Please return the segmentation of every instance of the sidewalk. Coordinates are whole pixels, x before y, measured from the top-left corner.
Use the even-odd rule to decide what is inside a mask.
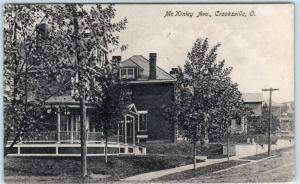
[[[190,165],[182,166],[174,168],[168,169],[152,172],[142,174],[126,178],[125,178],[120,181],[148,181],[167,175],[175,173],[193,169],[195,165],[191,164]],[[224,159],[207,159],[205,162],[197,163],[196,168],[197,168],[213,164],[222,162],[227,161],[227,158],[222,158]],[[238,157],[234,156],[229,158],[231,159],[229,160],[234,160],[239,159]]]

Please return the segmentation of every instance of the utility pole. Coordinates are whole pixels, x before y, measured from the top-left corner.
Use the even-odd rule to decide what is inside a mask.
[[[280,89],[276,89],[270,88],[268,89],[262,89],[262,91],[269,91],[269,118],[268,133],[268,154],[270,157],[271,149],[271,129],[272,113],[272,91],[276,91]]]

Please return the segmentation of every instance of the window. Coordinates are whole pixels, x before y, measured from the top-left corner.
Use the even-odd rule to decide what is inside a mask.
[[[147,129],[147,118],[146,114],[142,114],[138,117],[140,118],[139,121],[139,130],[142,131],[146,131]]]
[[[134,68],[124,68],[120,69],[120,79],[134,79],[135,77]]]

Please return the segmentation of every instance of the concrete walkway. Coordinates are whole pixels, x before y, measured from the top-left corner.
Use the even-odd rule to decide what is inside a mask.
[[[167,175],[175,173],[193,169],[195,165],[191,164],[189,165],[181,166],[179,167],[162,170],[151,172],[146,173],[122,179],[121,181],[148,181]],[[227,161],[227,158],[224,158],[220,159],[207,159],[205,162],[197,163],[196,168],[197,168],[213,164],[222,162]],[[238,157],[234,156],[229,158],[231,159],[229,160],[235,160],[239,159]]]

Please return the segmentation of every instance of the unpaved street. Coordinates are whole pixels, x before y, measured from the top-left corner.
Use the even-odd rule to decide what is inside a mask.
[[[276,157],[272,158],[259,162],[250,165],[246,165],[238,168],[234,168],[227,171],[222,172],[214,174],[207,175],[205,176],[201,176],[187,180],[181,181],[182,182],[210,182],[214,183],[229,182],[231,183],[234,182],[284,182],[293,181],[295,177],[295,169],[296,165],[295,160],[295,150],[296,149],[292,148],[284,151],[280,151]]]

